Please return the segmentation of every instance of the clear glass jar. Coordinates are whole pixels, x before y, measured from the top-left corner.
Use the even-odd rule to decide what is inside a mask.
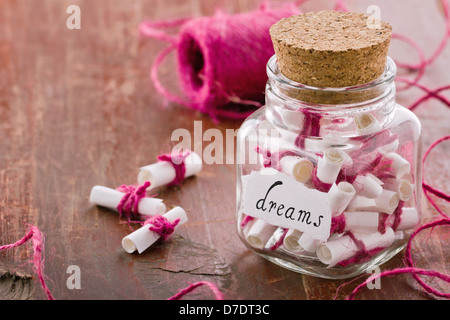
[[[239,129],[237,148],[237,222],[238,234],[245,245],[255,253],[290,270],[323,278],[338,279],[353,277],[385,262],[404,248],[411,233],[420,221],[421,175],[421,124],[413,113],[395,102],[395,63],[388,57],[383,75],[370,83],[354,87],[338,88],[315,88],[294,82],[281,75],[274,55],[267,64],[268,82],[266,88],[266,105],[250,116]],[[322,233],[318,236],[311,230],[320,225]],[[278,178],[285,183],[272,183]],[[304,205],[313,209],[299,208]],[[323,209],[324,202],[329,209]],[[295,221],[295,226],[289,220]]]

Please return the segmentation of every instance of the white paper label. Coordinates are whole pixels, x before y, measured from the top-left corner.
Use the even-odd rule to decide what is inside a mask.
[[[314,189],[309,189],[303,184],[297,181],[292,177],[273,169],[265,169],[242,177],[243,187],[243,212],[247,215],[264,220],[273,225],[285,228],[295,229],[308,234],[313,238],[319,240],[326,241],[330,235],[331,219],[332,214],[327,193],[324,193]]]

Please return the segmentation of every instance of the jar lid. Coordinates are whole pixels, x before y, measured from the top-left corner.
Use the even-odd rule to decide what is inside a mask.
[[[371,82],[381,76],[384,72],[392,33],[392,28],[390,24],[361,13],[329,11],[320,11],[318,12],[311,12],[282,19],[273,25],[270,29],[270,34],[274,47],[280,70],[283,75],[293,81],[310,86],[319,87],[329,87],[334,88],[355,86]]]

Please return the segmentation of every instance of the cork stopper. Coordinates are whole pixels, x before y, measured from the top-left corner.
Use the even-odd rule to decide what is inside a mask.
[[[270,34],[274,47],[280,72],[287,78],[304,85],[323,88],[335,88],[355,86],[368,83],[380,77],[384,73],[392,31],[391,24],[379,20],[375,20],[364,14],[360,13],[329,11],[321,11],[319,12],[311,12],[282,19],[273,25],[270,29]]]

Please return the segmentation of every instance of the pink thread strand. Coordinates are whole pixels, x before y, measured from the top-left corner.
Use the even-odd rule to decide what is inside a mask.
[[[140,215],[138,209],[140,200],[146,196],[146,191],[149,186],[151,182],[147,181],[141,186],[127,185],[123,185],[115,189],[124,193],[124,195],[119,203],[117,207],[120,217],[125,216],[129,221],[131,218],[135,218]]]
[[[42,288],[47,296],[48,300],[54,300],[54,298],[45,282],[46,277],[44,273],[44,260],[43,256],[44,250],[44,242],[42,234],[39,229],[35,226],[29,224],[29,230],[23,238],[12,244],[0,246],[0,251],[15,248],[21,246],[25,244],[31,240],[33,247],[33,260],[31,261],[33,264],[33,271],[37,274],[39,282],[41,283]]]
[[[206,285],[214,294],[216,300],[223,300],[223,296],[221,292],[219,290],[213,283],[205,281],[201,281],[192,284],[187,287],[186,288],[181,290],[176,294],[168,299],[169,300],[179,300],[187,294],[193,291],[197,288]]]
[[[378,278],[392,276],[400,274],[406,274],[404,273],[416,275],[420,274],[421,275],[425,275],[439,278],[445,281],[450,283],[450,276],[443,274],[433,270],[429,270],[409,267],[407,268],[397,268],[392,270],[384,271],[379,274],[370,277],[365,281],[356,287],[353,291],[347,298],[347,300],[353,300],[358,292],[366,286],[370,282]],[[435,291],[437,290],[432,290]]]

